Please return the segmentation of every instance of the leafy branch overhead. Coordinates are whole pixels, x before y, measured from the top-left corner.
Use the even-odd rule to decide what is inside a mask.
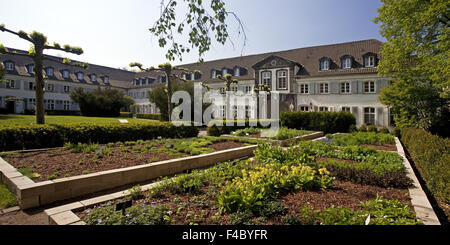
[[[165,56],[169,60],[174,60],[177,56],[181,62],[183,53],[189,53],[192,48],[198,49],[199,59],[203,61],[202,56],[209,50],[212,43],[212,35],[219,44],[225,44],[229,37],[226,21],[228,15],[232,15],[236,20],[239,27],[238,31],[239,35],[243,32],[244,38],[244,48],[246,43],[246,36],[243,24],[234,12],[226,11],[224,2],[220,0],[210,0],[210,4],[209,8],[205,8],[202,0],[170,0],[168,1],[162,0],[161,5],[161,14],[159,18],[149,30],[154,35],[158,38],[159,47],[163,47],[170,46]],[[184,18],[180,21],[176,15],[176,8],[179,1],[187,5],[187,12]],[[184,35],[187,30],[188,44],[184,44],[180,43],[175,40],[175,34]]]

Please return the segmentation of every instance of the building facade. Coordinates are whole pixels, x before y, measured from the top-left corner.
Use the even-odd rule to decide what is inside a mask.
[[[379,77],[376,68],[379,61],[382,42],[374,39],[360,41],[303,48],[284,51],[253,55],[183,65],[179,65],[192,71],[199,70],[196,74],[182,73],[178,74],[188,80],[204,83],[220,93],[225,94],[225,86],[223,81],[217,78],[218,75],[230,74],[239,82],[232,85],[230,92],[254,97],[256,88],[263,84],[279,95],[278,110],[315,111],[348,111],[354,114],[357,120],[357,126],[364,124],[372,124],[378,126],[391,126],[391,116],[388,108],[378,101],[380,90],[390,84],[389,78]],[[141,72],[137,73],[95,65],[91,65],[87,71],[59,64],[46,64],[45,73],[47,74],[45,99],[47,110],[79,110],[78,105],[70,100],[69,94],[75,87],[82,87],[88,90],[107,86],[121,90],[135,100],[137,112],[154,113],[159,110],[147,100],[147,92],[157,85],[167,81],[163,74],[155,72]],[[0,85],[0,107],[12,107],[12,100],[15,104],[14,113],[23,113],[25,109],[32,108],[34,95],[33,86],[34,79],[27,69],[27,65],[31,63],[20,58],[2,55],[0,59],[8,69],[7,79],[14,82]],[[256,100],[251,103],[233,105],[232,112],[243,111],[247,117],[254,118],[257,114]],[[223,99],[215,103],[218,109],[213,114],[217,117],[224,116],[227,109]],[[14,99],[5,102],[7,97]]]

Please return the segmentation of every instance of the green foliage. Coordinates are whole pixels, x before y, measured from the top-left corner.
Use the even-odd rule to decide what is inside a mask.
[[[80,88],[75,89],[70,95],[71,99],[79,104],[82,115],[87,116],[97,116],[116,117],[120,116],[120,111],[122,108],[126,108],[133,104],[134,100],[130,97],[125,95],[123,91],[118,91],[120,90],[110,88],[102,89],[100,87],[92,91],[85,91]]]
[[[48,176],[48,180],[52,180],[57,178],[61,175],[60,174],[59,172],[54,172],[54,173]]]
[[[159,113],[136,113],[136,118],[147,119],[157,120],[161,120],[161,114]]]
[[[388,128],[384,126],[379,130],[379,133],[385,134],[389,134],[390,133]]]
[[[367,126],[366,124],[361,124],[363,125],[360,125],[359,131],[362,132],[367,132],[368,131]]]
[[[32,169],[28,167],[21,167],[23,168],[18,168],[18,172],[19,172],[23,175],[31,179],[40,177],[40,174],[36,173],[34,173]]]
[[[252,216],[251,212],[247,211],[237,211],[229,216],[229,220],[232,226],[233,225],[252,225],[251,221],[250,220]]]
[[[415,0],[384,0],[382,7],[378,9],[379,15],[373,20],[381,25],[381,35],[388,40],[383,44],[381,52],[382,57],[377,68],[378,72],[381,76],[387,76],[395,78],[393,84],[381,90],[380,101],[384,104],[390,106],[393,113],[396,124],[401,127],[417,127],[446,136],[450,135],[448,128],[449,109],[448,105],[450,81],[450,70],[449,66],[450,60],[450,30],[448,1],[444,0],[429,1]],[[446,133],[440,133],[442,129]]]
[[[376,132],[374,133],[378,132],[378,130],[376,126],[374,125],[369,125],[367,129],[368,132]]]
[[[370,132],[355,132],[351,134],[340,134],[326,135],[327,138],[332,140],[332,143],[341,146],[360,145],[364,144],[373,145],[377,145],[396,144],[393,136],[389,134]]]
[[[369,225],[416,225],[421,223],[416,221],[415,213],[410,210],[408,204],[401,203],[396,200],[388,200],[378,196],[377,199],[359,204],[363,209],[362,211],[352,211],[346,207],[332,207],[322,210],[312,210],[310,206],[305,206],[301,207],[298,214],[301,224],[306,225],[365,225],[367,220]]]
[[[142,194],[142,190],[140,186],[141,185],[136,185],[134,186],[128,190],[128,193],[132,200],[137,200]]]
[[[261,131],[262,130],[257,128],[251,127],[250,128],[240,129],[233,132],[232,133],[233,135],[238,136],[246,136],[255,134],[259,134]]]
[[[88,153],[94,153],[99,149],[99,145],[98,144],[80,143],[71,143],[69,142],[64,145],[64,148],[69,150],[72,152],[77,153],[81,152]]]
[[[301,136],[312,133],[312,131],[304,130],[291,129],[283,127],[281,127],[278,131],[276,135],[277,136],[272,137],[272,139],[279,140],[284,140],[294,138],[298,136]]]
[[[353,114],[349,112],[315,112],[287,111],[282,112],[280,117],[281,125],[288,128],[306,130],[322,131],[325,133],[348,132],[350,126],[356,124],[356,120]]]
[[[257,128],[268,128],[271,124],[278,123],[278,120],[270,119],[252,119],[236,120],[238,119],[231,120],[227,120],[214,120],[210,121],[207,128],[207,132],[209,136],[219,136],[223,134],[229,134],[234,131],[238,130],[252,127]]]
[[[450,139],[433,135],[420,129],[407,128],[401,130],[401,140],[408,151],[414,163],[421,171],[422,177],[425,179],[426,185],[432,194],[438,199],[447,204],[450,204]]]
[[[0,210],[2,209],[11,207],[17,205],[17,200],[15,196],[9,191],[6,185],[0,184]]]
[[[262,206],[256,212],[258,216],[265,218],[270,218],[275,215],[279,215],[285,214],[287,210],[285,206],[281,203],[277,201],[271,200],[267,200],[269,201],[264,202]]]

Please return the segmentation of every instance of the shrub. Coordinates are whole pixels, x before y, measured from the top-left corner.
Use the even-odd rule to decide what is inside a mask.
[[[388,134],[390,133],[387,127],[383,126],[379,131],[379,133]]]
[[[161,114],[159,113],[137,113],[136,116],[136,118],[147,119],[157,120],[161,120]]]
[[[393,130],[393,135],[396,137],[401,138],[401,129],[397,127],[396,126]]]
[[[356,132],[358,131],[356,127],[357,126],[353,124],[349,126],[349,130],[347,131],[351,132],[349,133]]]
[[[354,115],[348,112],[301,112],[299,111],[295,112],[287,111],[282,112],[280,117],[281,125],[284,127],[296,129],[322,131],[326,134],[329,133],[346,132],[350,129],[350,125],[356,125],[356,120]]]
[[[375,132],[375,134],[378,130],[376,126],[374,125],[370,125],[367,127],[367,131],[370,132]]]
[[[207,129],[208,136],[219,136],[223,134],[229,134],[233,131],[234,131],[251,127],[260,128],[265,128],[270,127],[271,123],[275,123],[279,121],[278,120],[270,119],[263,119],[259,120],[255,119],[251,119],[239,120],[236,119],[232,121],[230,120],[222,120],[222,126],[219,125],[220,121],[221,120],[213,120],[209,122]],[[232,124],[231,126],[227,125],[228,124]]]
[[[80,111],[76,111],[58,110],[47,110],[45,111],[46,115],[66,115],[81,116],[81,112]],[[35,114],[34,110],[30,110],[32,111],[25,112],[25,114],[30,113],[32,113],[27,115],[31,115],[35,115]]]
[[[132,118],[133,116],[131,112],[120,112],[120,117],[125,118]]]
[[[149,122],[140,124],[131,123],[127,124],[109,123],[98,124],[92,123],[79,123],[60,125],[42,125],[20,126],[10,126],[0,127],[0,151],[24,149],[32,149],[63,146],[65,142],[78,143],[98,143],[102,144],[110,142],[144,140],[153,139],[158,137],[169,138],[176,138],[197,137],[198,133],[198,128],[193,126],[175,126],[170,123],[156,122]]]
[[[359,129],[360,132],[367,132],[368,128],[367,130],[367,125],[366,124],[362,124]]]
[[[416,166],[420,169],[427,186],[431,193],[440,200],[448,204],[450,203],[450,139],[437,136],[420,129],[405,128],[401,130],[401,139],[409,153]]]

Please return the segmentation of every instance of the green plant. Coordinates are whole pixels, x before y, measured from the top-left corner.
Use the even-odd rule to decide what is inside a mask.
[[[229,216],[229,220],[232,225],[248,225],[253,223],[250,223],[250,219],[252,216],[250,212],[246,211],[237,211],[237,212],[232,214]]]
[[[54,173],[48,176],[48,180],[52,180],[57,178],[61,175],[60,174],[59,172],[54,172]]]
[[[359,131],[362,132],[367,132],[368,128],[367,130],[367,125],[366,124],[362,124],[359,128]]]
[[[379,133],[388,134],[390,133],[388,128],[384,126],[379,130]]]
[[[80,152],[89,153],[94,153],[99,149],[99,145],[97,144],[92,144],[86,143],[88,144],[82,143],[76,143],[78,144],[67,142],[64,146],[64,148],[76,153]]]
[[[82,170],[82,175],[90,174],[89,173],[89,171],[85,170],[83,172]]]
[[[356,120],[354,115],[349,112],[312,112],[290,111],[285,111],[281,113],[280,120],[282,127],[285,127],[294,129],[307,130],[322,131],[326,134],[329,133],[344,132],[348,132],[350,125],[356,125]]]
[[[284,216],[283,217],[281,221],[283,225],[300,225],[301,223],[300,219],[295,215],[292,214],[288,214]]]
[[[374,133],[378,132],[378,130],[376,126],[374,125],[370,125],[367,127],[367,131],[370,132],[376,132]]]
[[[18,172],[19,172],[23,175],[31,179],[35,178],[39,178],[40,176],[40,174],[33,172],[33,170],[31,168],[27,167],[21,167],[23,168],[18,168]]]
[[[17,205],[17,200],[14,194],[11,193],[8,189],[6,185],[2,184],[0,184],[0,210],[6,208],[11,207]]]
[[[161,120],[161,114],[157,113],[136,113],[136,118],[147,119],[157,120]]]
[[[269,218],[275,215],[280,214],[284,214],[286,211],[286,207],[278,201],[271,200],[269,201],[265,201],[261,206],[256,212],[256,214],[260,216],[265,218]]]
[[[135,200],[139,198],[142,194],[142,190],[140,186],[141,185],[136,185],[134,186],[128,190],[128,193],[132,200]]]

